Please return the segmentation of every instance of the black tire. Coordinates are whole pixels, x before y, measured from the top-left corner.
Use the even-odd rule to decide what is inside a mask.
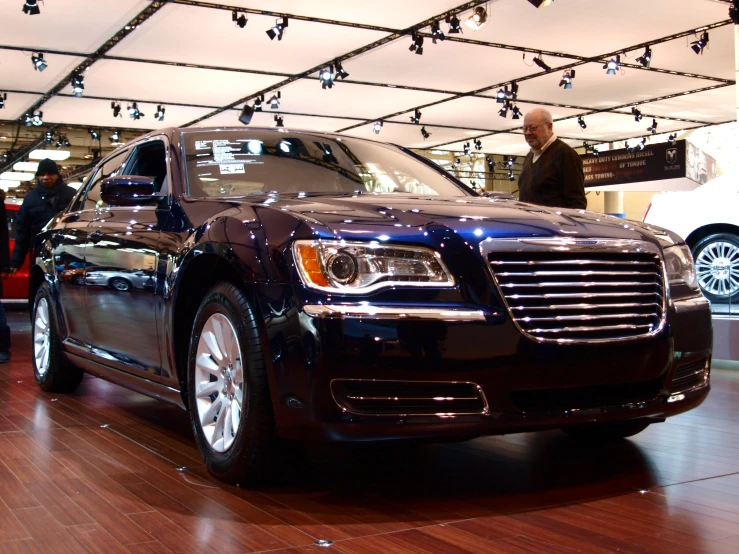
[[[196,443],[210,472],[219,479],[232,484],[255,485],[265,481],[267,474],[268,460],[276,445],[273,413],[262,347],[263,343],[254,307],[242,290],[229,283],[218,283],[207,293],[199,308],[192,328],[188,361],[188,405]],[[238,429],[229,438],[231,446],[220,452],[209,442],[200,419],[197,394],[196,367],[198,347],[206,323],[218,314],[226,318],[235,332],[241,355],[242,401]],[[221,399],[220,385],[218,391],[201,399],[205,402],[216,403],[213,397]],[[212,421],[216,421],[225,408],[222,402]],[[219,367],[218,362],[210,355],[210,361]]]
[[[123,292],[129,291],[131,287],[131,283],[126,279],[118,277],[115,277],[109,280],[109,286],[114,289]]]
[[[83,371],[68,361],[62,350],[61,342],[59,337],[55,307],[48,283],[44,282],[38,290],[34,300],[32,315],[32,339],[33,343],[32,358],[35,379],[39,387],[46,392],[71,392],[77,389],[84,375]],[[44,328],[43,319],[47,320]],[[42,353],[46,350],[46,358]],[[46,333],[42,331],[48,329]]]
[[[696,272],[701,290],[705,297],[715,303],[733,303],[739,301],[739,288],[735,283],[733,292],[731,290],[731,284],[723,275],[727,276],[728,269],[719,268],[720,273],[711,272],[711,261],[715,259],[715,254],[720,250],[722,244],[725,253],[730,254],[729,259],[723,258],[730,265],[733,261],[733,270],[739,268],[739,237],[729,233],[717,233],[703,238],[693,247],[692,251],[696,266]],[[724,283],[725,294],[721,292],[720,282]]]
[[[617,441],[637,434],[645,430],[651,424],[648,422],[637,420],[631,421],[594,423],[565,428],[562,429],[572,438],[579,441],[593,443],[604,443]]]

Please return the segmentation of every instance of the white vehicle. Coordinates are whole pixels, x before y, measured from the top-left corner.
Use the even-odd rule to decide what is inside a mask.
[[[660,193],[652,198],[643,218],[643,222],[660,226],[675,232],[685,239],[693,254],[698,281],[704,295],[713,302],[728,303],[739,302],[739,175],[722,175],[692,191]]]

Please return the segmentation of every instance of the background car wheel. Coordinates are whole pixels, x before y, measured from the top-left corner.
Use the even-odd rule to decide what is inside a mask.
[[[125,279],[117,277],[113,277],[115,278],[110,279],[109,284],[113,289],[124,292],[129,290],[131,287],[131,283]]]
[[[651,423],[637,420],[633,421],[595,423],[572,427],[562,429],[571,437],[577,440],[585,442],[597,443],[610,442],[635,435],[645,430]]]
[[[41,389],[48,392],[72,392],[78,387],[82,379],[84,372],[69,362],[63,354],[57,329],[55,312],[52,297],[47,283],[43,283],[39,289],[34,300],[32,325],[33,351],[32,359],[35,379]]]
[[[702,292],[710,300],[718,303],[739,302],[739,236],[725,233],[711,235],[700,240],[693,249],[693,256],[695,261],[696,275]]]
[[[196,442],[209,470],[220,479],[233,484],[246,484],[257,483],[263,479],[268,456],[274,445],[274,422],[262,348],[262,342],[253,307],[244,293],[233,284],[221,283],[212,288],[201,303],[192,328],[188,366],[188,391],[189,409]]]

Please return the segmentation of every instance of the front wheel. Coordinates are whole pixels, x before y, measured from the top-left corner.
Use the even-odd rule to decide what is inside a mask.
[[[84,372],[72,364],[64,357],[57,329],[57,320],[48,283],[44,282],[39,289],[35,297],[33,308],[33,326],[32,330],[33,342],[33,355],[32,359],[35,379],[41,389],[48,392],[72,392],[80,385]]]
[[[693,249],[693,255],[695,262],[696,277],[703,293],[710,301],[718,303],[739,302],[739,236],[727,233],[719,233],[701,239]]]
[[[260,482],[266,468],[266,461],[274,443],[274,425],[260,332],[253,306],[243,291],[230,283],[220,283],[212,288],[201,303],[192,329],[188,367],[188,391],[189,409],[196,442],[208,468],[219,479],[234,484],[248,484]]]
[[[123,292],[127,291],[131,288],[131,284],[128,280],[121,278],[115,277],[117,278],[113,278],[109,281],[109,285],[114,289]]]
[[[571,437],[579,441],[595,443],[600,443],[611,442],[629,437],[637,434],[645,430],[651,423],[637,420],[636,420],[634,421],[608,422],[600,423],[593,423],[562,429]]]

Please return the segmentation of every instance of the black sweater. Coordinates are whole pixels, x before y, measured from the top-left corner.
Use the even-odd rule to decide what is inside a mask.
[[[551,207],[574,208],[579,208],[583,209],[587,207],[587,201],[585,197],[583,165],[580,156],[568,145],[561,140],[557,139],[545,150],[537,161],[533,164],[533,152],[528,153],[524,161],[522,171],[519,178],[519,199],[522,201]]]

